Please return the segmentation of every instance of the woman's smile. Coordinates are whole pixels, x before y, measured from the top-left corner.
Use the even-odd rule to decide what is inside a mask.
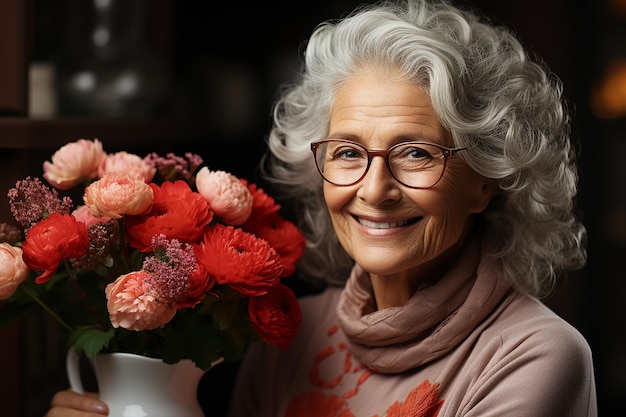
[[[356,216],[354,216],[358,223],[368,228],[373,229],[391,229],[400,228],[411,225],[415,223],[421,219],[421,217],[417,217],[403,220],[392,221],[374,220],[370,220]]]

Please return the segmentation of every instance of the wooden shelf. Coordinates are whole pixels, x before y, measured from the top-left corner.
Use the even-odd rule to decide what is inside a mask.
[[[190,124],[180,120],[141,120],[85,118],[33,119],[18,117],[1,117],[0,122],[0,149],[55,149],[67,143],[81,138],[92,139],[100,139],[107,148],[157,146],[161,144],[165,145],[174,142],[180,143],[189,140],[191,133]]]

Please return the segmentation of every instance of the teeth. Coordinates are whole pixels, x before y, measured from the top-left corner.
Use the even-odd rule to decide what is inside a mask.
[[[379,229],[387,229],[391,228],[405,226],[411,222],[407,220],[396,222],[374,222],[364,219],[358,218],[359,223],[370,228]]]

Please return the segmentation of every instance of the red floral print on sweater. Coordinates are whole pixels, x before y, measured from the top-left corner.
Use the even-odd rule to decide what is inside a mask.
[[[317,390],[304,393],[291,399],[284,417],[355,417],[349,406],[348,399],[357,396],[361,385],[372,375],[371,371],[354,361],[344,342],[334,345],[330,344],[318,352],[309,371],[309,381]],[[397,401],[390,405],[384,414],[384,417],[437,417],[444,401],[439,398],[439,384],[424,380],[421,384],[411,390],[403,402]],[[325,361],[338,354],[343,356],[343,369],[323,369]],[[346,384],[353,387],[340,394],[326,394],[326,392],[335,390],[341,384]],[[330,337],[337,332],[338,326],[334,325],[326,334]],[[381,417],[376,414],[371,417]]]

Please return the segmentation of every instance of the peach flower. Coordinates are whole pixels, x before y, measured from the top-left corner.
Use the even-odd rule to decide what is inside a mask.
[[[28,276],[29,270],[28,268],[22,259],[22,249],[4,242],[0,243],[0,300],[5,300],[11,297],[15,292],[20,284],[24,282]]]
[[[98,174],[98,167],[106,155],[103,150],[102,143],[98,140],[79,139],[77,141],[68,143],[57,150],[51,157],[52,162],[46,161],[43,164],[44,178],[54,187],[61,190],[67,190],[81,183],[96,178]]]
[[[241,225],[246,221],[252,212],[253,204],[253,198],[251,193],[248,189],[237,177],[230,173],[222,171],[210,171],[207,167],[203,167],[196,175],[196,186],[199,192],[209,203],[215,214],[224,222],[231,225]]]
[[[151,291],[147,281],[152,276],[148,273],[143,271],[136,271],[118,277],[114,282],[107,285],[105,289],[105,293],[107,300],[107,307],[112,325],[116,328],[120,327],[135,331],[150,330],[165,326],[173,318],[177,311],[174,306],[160,302]]]
[[[156,167],[148,163],[142,158],[134,154],[123,151],[111,154],[108,154],[102,161],[97,172],[100,178],[107,174],[112,173],[121,173],[135,177],[142,178],[147,184],[154,178],[156,171]]]
[[[150,208],[154,197],[152,188],[141,179],[132,177],[122,174],[107,174],[99,180],[89,185],[85,190],[83,198],[85,203],[96,217],[108,216],[117,220],[126,214],[135,215],[145,214]]]

